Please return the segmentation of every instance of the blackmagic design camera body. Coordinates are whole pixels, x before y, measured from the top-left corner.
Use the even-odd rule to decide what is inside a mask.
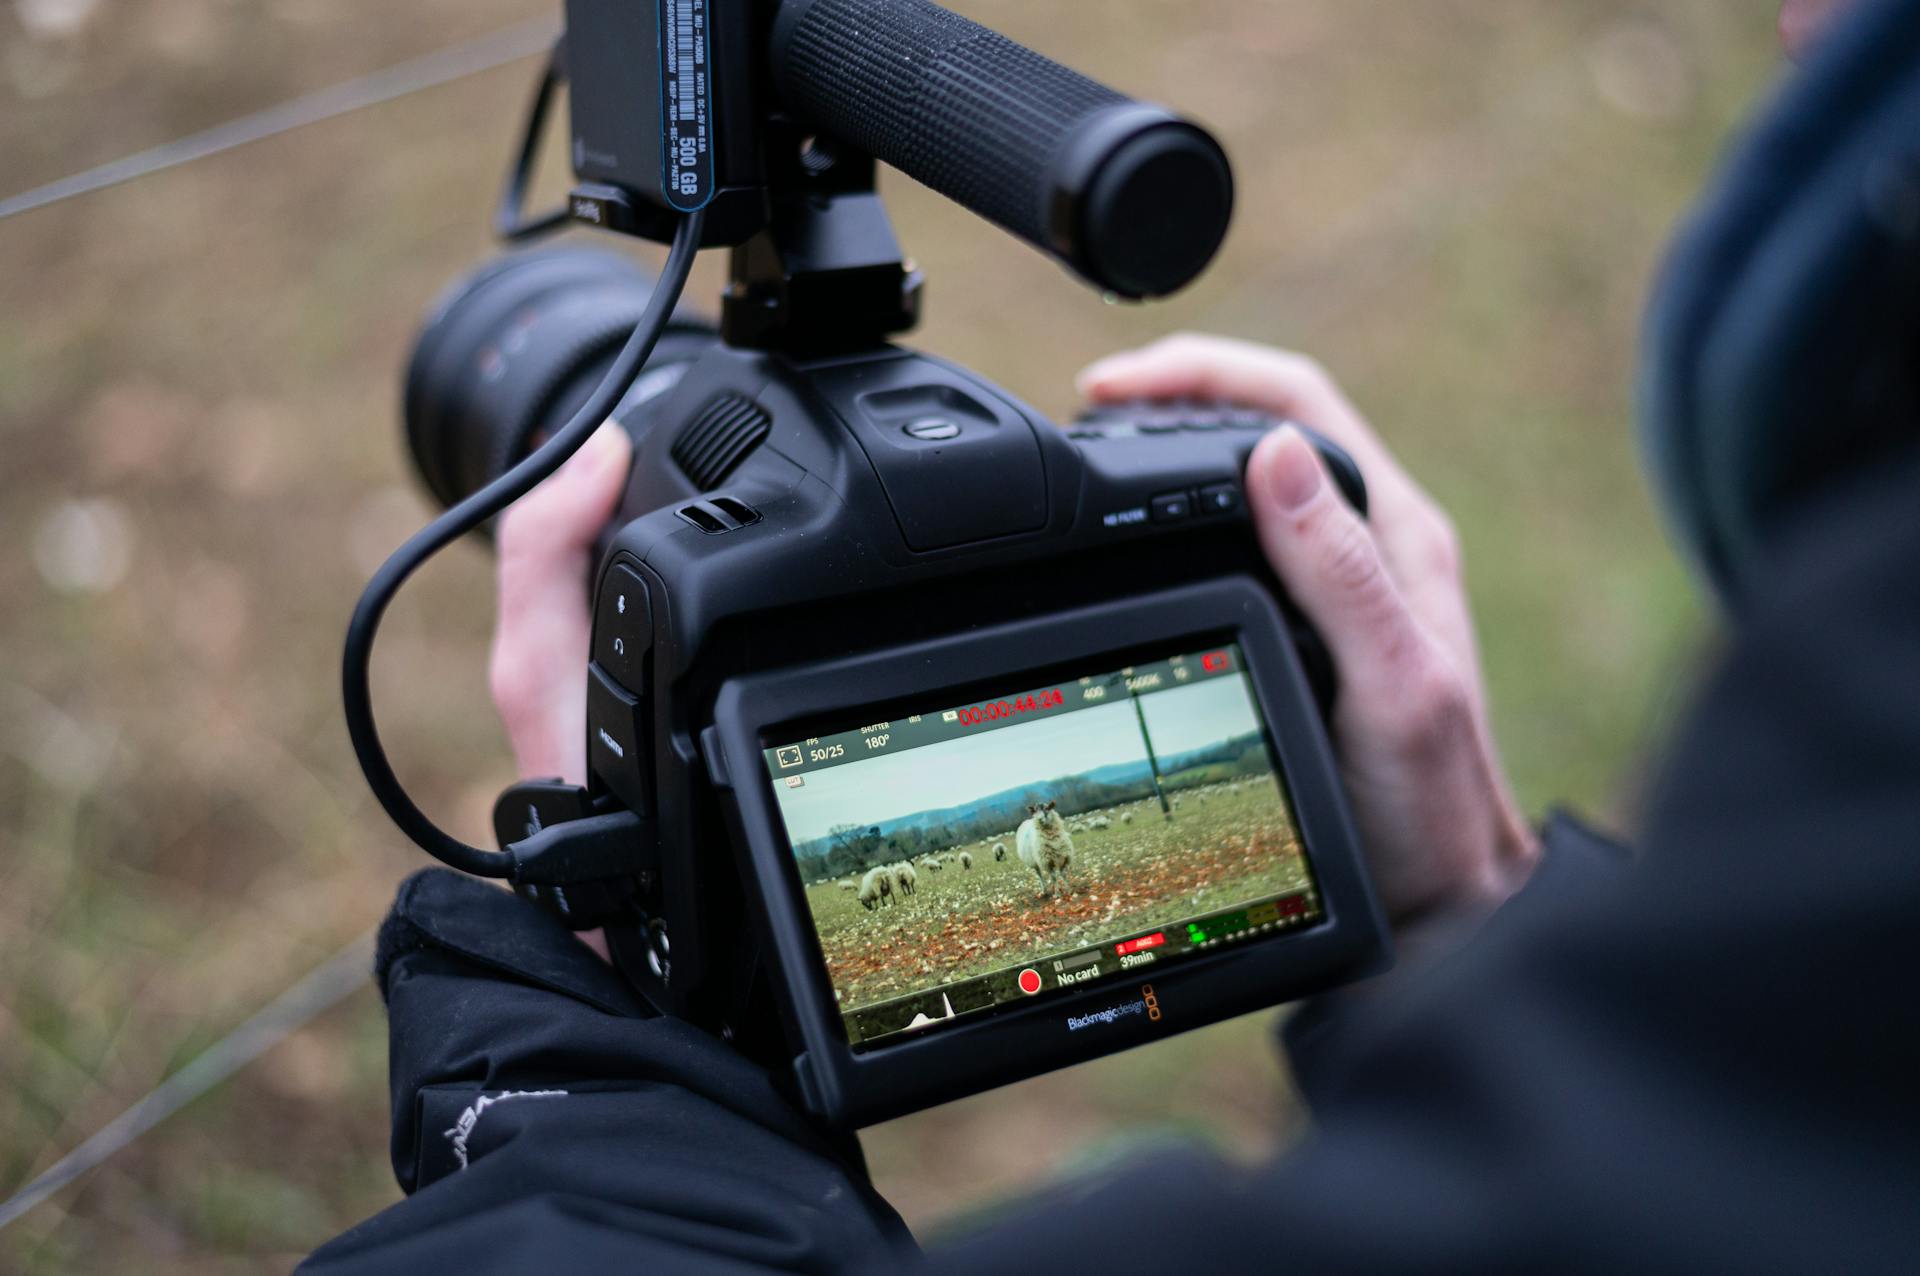
[[[1058,425],[977,374],[886,340],[913,322],[921,292],[872,189],[878,155],[1022,235],[1110,293],[1158,296],[1197,274],[1224,234],[1232,184],[1219,148],[1196,126],[1112,92],[955,15],[918,1],[571,0],[564,59],[573,86],[574,218],[661,240],[698,210],[702,242],[732,247],[733,273],[717,326],[677,316],[613,414],[635,441],[632,475],[593,579],[585,789],[535,782],[508,790],[495,814],[502,846],[554,845],[571,826],[619,832],[516,878],[518,888],[577,928],[605,924],[616,963],[657,1009],[707,1027],[770,1067],[825,1124],[862,1125],[1305,994],[1383,967],[1388,949],[1329,748],[1322,714],[1337,689],[1318,644],[1286,602],[1252,534],[1241,475],[1270,417],[1209,404],[1147,403]],[[409,439],[429,487],[450,505],[502,474],[588,398],[646,307],[654,282],[622,257],[577,247],[511,255],[484,269],[440,304],[416,348],[406,390]],[[1364,480],[1337,446],[1314,439],[1347,499],[1365,511]]]

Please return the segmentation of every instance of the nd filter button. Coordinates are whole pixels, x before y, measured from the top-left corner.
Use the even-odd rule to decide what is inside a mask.
[[[1172,492],[1153,496],[1150,506],[1152,521],[1159,523],[1185,520],[1193,514],[1192,498],[1185,492]]]

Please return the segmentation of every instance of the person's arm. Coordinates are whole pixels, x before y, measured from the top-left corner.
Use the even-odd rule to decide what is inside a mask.
[[[649,1018],[625,981],[553,918],[506,892],[447,870],[430,868],[407,880],[382,931],[376,969],[391,1021],[392,1161],[407,1198],[323,1247],[302,1270],[334,1276],[417,1276],[440,1273],[642,1270],[673,1273],[826,1272],[912,1250],[905,1228],[868,1184],[855,1147],[825,1139],[776,1091],[766,1073],[702,1031],[672,1019]]]
[[[933,1272],[1041,1271],[1065,1255],[1082,1271],[1578,1271],[1907,1272],[1920,1252],[1919,1070],[1920,866],[1913,830],[1920,825],[1920,445],[1781,528],[1772,595],[1751,613],[1669,752],[1632,872],[1608,870],[1609,853],[1570,825],[1551,825],[1534,879],[1468,943],[1421,969],[1397,972],[1346,1014],[1337,1043],[1313,1054],[1314,1133],[1290,1156],[1250,1171],[1205,1158],[1129,1169],[928,1257]]]
[[[1367,479],[1370,515],[1364,521],[1345,504],[1299,433],[1282,429],[1256,449],[1246,470],[1249,501],[1268,560],[1329,647],[1337,677],[1332,739],[1373,881],[1395,930],[1396,971],[1388,976],[1321,995],[1295,1010],[1284,1038],[1297,1083],[1311,1101],[1323,1076],[1336,1070],[1358,1008],[1472,937],[1486,917],[1526,884],[1542,857],[1542,840],[1523,820],[1509,790],[1495,747],[1457,536],[1446,513],[1405,470],[1321,365],[1297,353],[1209,335],[1182,334],[1098,361],[1080,374],[1079,388],[1095,404],[1151,399],[1222,401],[1255,407],[1310,425],[1347,449]],[[1625,855],[1559,815],[1546,827],[1560,876],[1607,877],[1624,867]]]

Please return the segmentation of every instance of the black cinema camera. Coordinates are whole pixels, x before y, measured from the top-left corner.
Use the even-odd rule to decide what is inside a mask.
[[[568,0],[566,34],[545,77],[499,217],[509,239],[577,220],[674,244],[661,279],[594,249],[535,250],[494,261],[443,299],[416,346],[405,393],[408,437],[426,483],[450,509],[375,577],[349,635],[345,680],[349,724],[374,790],[409,835],[455,867],[504,878],[577,929],[605,925],[617,964],[657,1009],[707,1027],[771,1068],[827,1124],[863,1125],[1307,993],[1382,967],[1388,949],[1324,733],[1327,663],[1260,556],[1242,500],[1242,467],[1272,418],[1232,408],[1166,402],[1092,414],[1063,429],[978,375],[886,341],[915,322],[921,292],[873,189],[877,157],[1029,240],[1108,293],[1141,299],[1180,288],[1212,258],[1230,217],[1231,172],[1210,136],[1160,108],[1135,102],[924,0]],[[635,440],[633,474],[594,578],[586,789],[539,781],[510,788],[495,811],[500,853],[459,844],[412,806],[380,752],[366,692],[366,661],[380,612],[414,565],[530,488],[611,415]],[[530,218],[519,208],[542,119],[558,84],[570,84],[575,189],[566,212]],[[714,327],[671,313],[694,249],[729,247],[732,277]],[[1316,439],[1347,499],[1365,510],[1365,485],[1344,452]]]

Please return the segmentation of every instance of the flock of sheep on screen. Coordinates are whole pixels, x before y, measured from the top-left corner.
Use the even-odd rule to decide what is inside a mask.
[[[1057,810],[1055,801],[1028,805],[1029,814],[1012,836],[1014,855],[1036,875],[1039,897],[1051,896],[1056,885],[1065,888],[1075,884],[1071,874],[1075,856],[1073,833],[1109,829],[1115,818],[1102,814],[1081,815],[1070,821]],[[915,862],[904,860],[873,866],[860,879],[840,879],[838,889],[853,893],[868,911],[917,894],[921,872],[940,872],[953,865],[966,872],[974,868],[974,855],[969,849],[943,854],[930,854]],[[991,848],[994,861],[1004,863],[1010,851],[1006,840],[995,840]],[[1122,824],[1132,824],[1134,812],[1122,811],[1117,817]],[[1238,782],[1223,787],[1234,793],[1240,791]],[[1197,795],[1202,802],[1208,795],[1203,791]],[[1175,797],[1172,804],[1177,807],[1181,800]]]

